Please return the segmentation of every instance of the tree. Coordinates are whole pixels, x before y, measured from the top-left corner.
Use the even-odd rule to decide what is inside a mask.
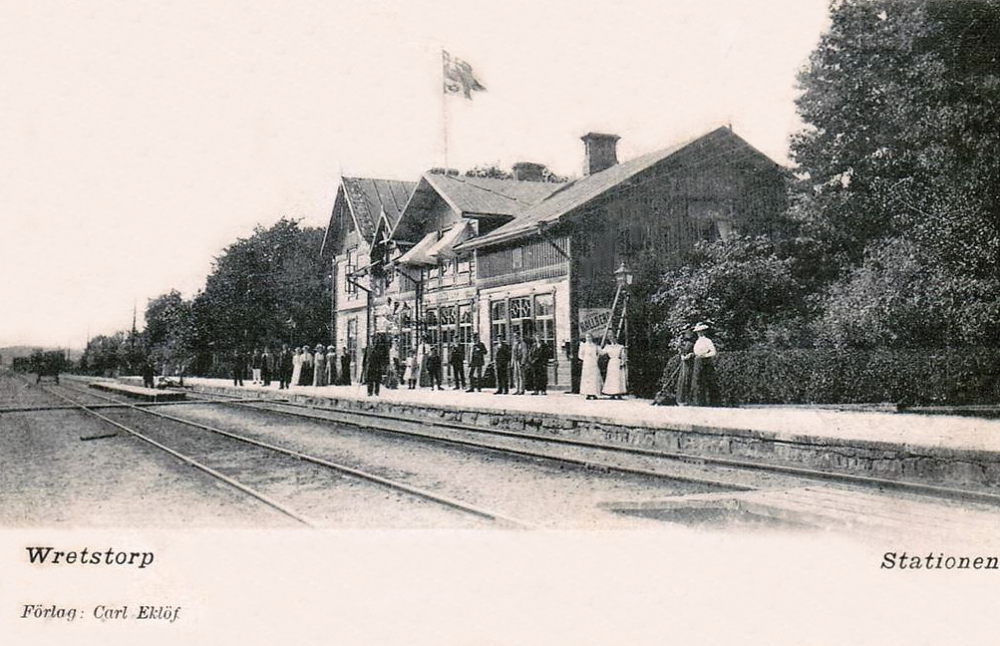
[[[984,342],[1000,325],[993,300],[1000,291],[1000,128],[1000,0],[973,0],[906,2],[895,0],[839,0],[831,4],[831,25],[799,78],[803,92],[797,104],[807,129],[792,139],[792,154],[802,180],[790,214],[800,227],[799,245],[788,247],[802,269],[814,270],[819,278],[810,285],[821,292],[822,314],[814,327],[822,343],[843,346],[925,347],[936,344]]]
[[[206,281],[205,289],[195,297],[192,307],[193,325],[196,331],[195,347],[201,354],[225,352],[237,347],[252,348],[289,340],[292,328],[288,322],[293,321],[297,339],[313,343],[326,341],[329,337],[330,282],[326,265],[319,255],[324,230],[317,228],[300,228],[296,221],[283,218],[270,228],[257,227],[249,238],[241,238],[223,251]]]
[[[513,173],[504,169],[500,168],[498,164],[478,166],[466,171],[464,175],[468,177],[488,178],[499,179],[514,179]]]
[[[906,2],[895,0],[841,0],[831,6],[831,25],[799,78],[803,93],[796,103],[807,129],[792,139],[792,153],[813,204],[815,228],[846,267],[860,261],[869,242],[902,235],[917,241],[935,260],[980,277],[1000,275],[996,259],[1000,253],[1000,192],[995,190],[1000,174],[1000,0],[973,0]]]
[[[164,364],[164,372],[177,370],[184,374],[194,359],[197,334],[191,302],[185,300],[177,289],[149,300],[145,312],[145,320],[144,341],[151,359],[158,363]]]
[[[668,271],[662,276],[659,289],[652,297],[653,302],[661,304],[667,310],[657,327],[668,339],[699,321],[711,321],[719,340],[729,349],[742,349],[766,345],[793,345],[802,343],[801,334],[809,310],[805,290],[792,273],[792,260],[779,258],[772,242],[764,237],[735,236],[726,241],[702,242],[697,244],[687,263]]]
[[[955,345],[993,345],[1000,331],[1000,293],[995,282],[970,276],[956,276],[928,259],[919,244],[903,239],[893,239],[885,244],[870,249],[862,264],[830,287],[823,297],[822,314],[814,324],[817,340],[822,345],[846,348],[934,348]]]

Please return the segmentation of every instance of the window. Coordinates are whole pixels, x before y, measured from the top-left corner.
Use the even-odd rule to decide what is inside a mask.
[[[357,270],[357,253],[356,249],[349,249],[346,254],[345,271],[344,275],[345,281],[345,292],[350,295],[356,295],[358,291],[358,287],[355,283],[355,278],[354,274]]]
[[[529,296],[510,298],[509,305],[510,321],[512,337],[526,337],[534,335],[534,327],[532,319],[532,298]]]
[[[352,370],[358,363],[358,319],[354,317],[347,320],[347,330],[346,338],[348,354],[352,357]]]
[[[439,352],[444,362],[449,358],[449,349],[452,343],[456,341],[458,333],[457,320],[457,307],[453,305],[444,306],[439,309],[440,331],[440,336],[439,341],[441,345]]]
[[[471,270],[471,256],[461,256],[457,261],[457,272],[461,274],[469,273]]]
[[[554,353],[555,347],[554,310],[554,294],[549,293],[547,294],[540,294],[535,296],[535,315],[534,319],[536,340],[547,342]]]
[[[523,267],[523,250],[521,247],[517,247],[512,250],[512,269],[519,269]]]
[[[552,354],[549,367],[550,383],[557,384],[558,370],[558,354],[556,346],[555,321],[555,296],[553,292],[528,296],[522,296],[492,301],[490,305],[491,332],[490,341],[493,348],[503,339],[510,341],[518,334],[533,338],[536,343],[547,343]]]
[[[464,304],[459,306],[458,323],[459,327],[458,336],[458,341],[465,346],[465,356],[468,357],[471,347],[473,332],[472,308],[471,304]]]
[[[439,344],[439,328],[438,309],[427,309],[425,316],[425,334],[430,344]]]
[[[413,325],[412,310],[408,305],[401,308],[397,315],[399,322],[399,330],[398,345],[399,355],[401,359],[405,359],[414,346],[413,340],[414,332]]]
[[[499,300],[491,303],[491,345],[495,346],[501,338],[507,339],[508,322],[507,317],[507,300]]]

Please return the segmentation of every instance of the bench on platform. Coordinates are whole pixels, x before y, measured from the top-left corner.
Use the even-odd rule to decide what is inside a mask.
[[[165,402],[185,400],[187,395],[182,392],[167,391],[159,390],[119,383],[111,382],[90,382],[88,387],[120,395],[133,399],[137,399],[150,402]]]

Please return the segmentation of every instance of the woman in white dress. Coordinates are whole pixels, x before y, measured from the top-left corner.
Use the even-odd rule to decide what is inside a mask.
[[[290,382],[291,385],[298,385],[300,380],[302,367],[302,348],[297,348],[292,360],[293,365],[292,374]]]
[[[625,365],[626,359],[624,346],[618,344],[613,334],[609,343],[601,350],[601,354],[608,355],[607,373],[602,392],[614,399],[621,399],[626,391],[626,381]]]
[[[580,389],[580,394],[585,395],[588,400],[596,399],[602,388],[600,372],[598,364],[598,347],[594,342],[591,334],[587,333],[584,340],[580,343],[578,357],[582,362]]]

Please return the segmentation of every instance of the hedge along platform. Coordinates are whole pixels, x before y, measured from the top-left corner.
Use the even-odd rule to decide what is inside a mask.
[[[120,395],[133,399],[151,402],[161,402],[180,401],[186,399],[186,394],[182,392],[166,391],[153,389],[108,381],[97,381],[88,383],[88,387]]]
[[[360,386],[296,387],[286,390],[260,386],[232,387],[227,380],[191,378],[185,381],[199,392],[271,398],[286,398],[294,402],[347,412],[371,412],[431,424],[443,421],[487,429],[499,429],[541,438],[564,438],[609,446],[627,446],[688,456],[740,460],[761,464],[816,469],[832,473],[882,478],[913,483],[972,488],[1000,493],[1000,421],[955,417],[793,408],[754,409],[651,406],[648,400],[588,401],[578,395],[518,396],[448,391],[382,389],[380,397],[367,397]]]

